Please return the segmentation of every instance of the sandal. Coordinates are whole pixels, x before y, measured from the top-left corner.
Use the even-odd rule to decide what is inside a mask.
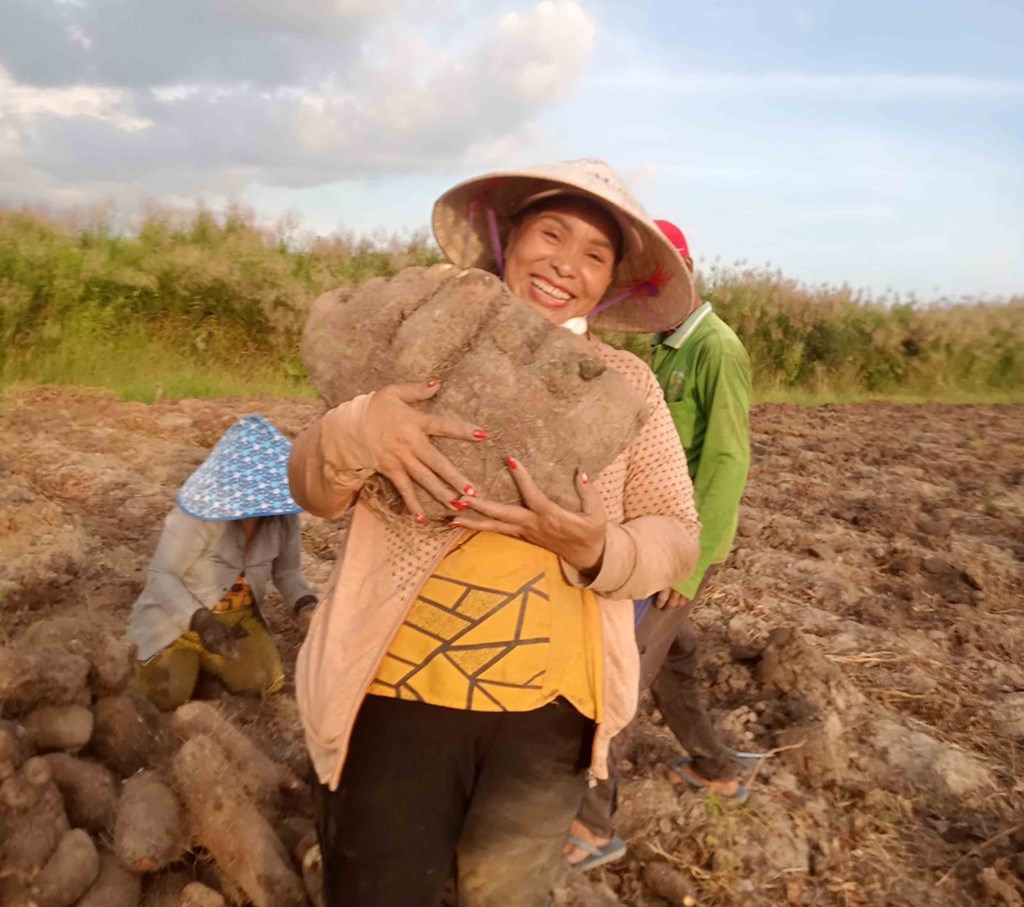
[[[568,843],[586,852],[587,856],[576,862],[569,862],[572,867],[581,871],[588,871],[620,859],[626,855],[627,849],[626,841],[615,835],[604,845],[599,846],[583,840],[577,837],[569,836]]]
[[[717,797],[724,802],[738,805],[746,802],[749,797],[749,789],[739,782],[736,793],[730,796],[725,796],[715,793],[710,787],[711,781],[697,774],[692,768],[692,757],[684,756],[672,760],[669,764],[669,769],[682,780],[695,789],[699,789],[712,796]]]

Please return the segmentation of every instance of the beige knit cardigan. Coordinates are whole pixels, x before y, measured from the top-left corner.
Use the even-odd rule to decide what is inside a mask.
[[[298,503],[313,514],[333,520],[355,507],[339,566],[315,614],[296,666],[296,693],[309,751],[320,781],[335,789],[339,782],[354,721],[368,687],[419,589],[461,537],[464,531],[428,532],[409,522],[386,521],[359,498],[360,489],[376,467],[363,433],[363,417],[371,395],[362,396],[333,408],[314,423],[294,442],[289,471],[292,493]],[[638,653],[635,642],[633,602],[687,578],[696,562],[700,529],[684,452],[654,375],[639,358],[591,339],[597,353],[631,382],[646,400],[651,414],[637,438],[594,481],[608,514],[606,548],[599,574],[588,582],[570,565],[561,563],[567,582],[594,591],[600,609],[604,666],[604,719],[596,731],[590,769],[596,777],[606,778],[609,741],[630,721],[636,709],[639,681]]]

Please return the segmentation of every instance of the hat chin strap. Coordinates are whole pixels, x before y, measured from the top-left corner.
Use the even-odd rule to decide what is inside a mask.
[[[486,212],[489,236],[496,264],[498,276],[503,279],[505,275],[505,268],[503,251],[501,245],[497,217],[494,209],[488,206]]]
[[[492,207],[488,206],[486,210],[489,237],[496,265],[498,275],[502,280],[505,276],[505,265],[496,213]],[[560,325],[575,335],[581,336],[586,335],[589,329],[587,317],[579,316],[568,319]],[[475,205],[471,202],[468,220],[471,226],[475,211]],[[609,305],[619,300],[613,300]]]

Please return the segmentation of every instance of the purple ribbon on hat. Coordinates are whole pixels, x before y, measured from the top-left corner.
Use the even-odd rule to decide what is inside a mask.
[[[490,240],[497,267],[498,276],[503,279],[505,275],[504,259],[501,244],[496,213],[492,207],[488,206],[487,211],[487,217]]]
[[[504,279],[504,259],[497,216],[493,208],[489,206],[486,209],[486,215],[489,238],[496,265],[498,276]],[[469,249],[472,238],[474,225],[478,208],[478,198],[473,198],[468,202],[465,244],[464,248]]]
[[[621,302],[640,295],[652,298],[659,296],[662,289],[673,277],[658,266],[648,280],[638,282],[625,291],[599,304],[591,313],[595,315]]]

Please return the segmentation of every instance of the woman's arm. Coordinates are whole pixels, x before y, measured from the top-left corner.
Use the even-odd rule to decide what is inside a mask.
[[[272,572],[274,584],[290,608],[294,610],[301,600],[308,597],[313,598],[315,604],[316,597],[301,569],[301,531],[299,515],[293,514],[283,518],[284,522],[281,531],[281,547],[273,561]]]
[[[361,487],[374,472],[379,472],[394,484],[410,512],[424,523],[416,487],[424,490],[445,506],[471,486],[468,479],[431,444],[431,437],[448,437],[472,442],[485,440],[487,432],[456,418],[422,413],[410,404],[427,402],[436,392],[439,382],[391,385],[339,405],[314,422],[294,443],[289,464],[289,481],[293,498],[307,511],[327,519],[339,518],[353,503]]]
[[[371,395],[362,395],[333,408],[310,425],[294,442],[290,456],[288,473],[291,494],[299,505],[314,515],[327,519],[339,519],[351,505],[362,486],[376,469],[375,459],[364,439],[362,424]]]
[[[652,415],[626,453],[627,469],[623,504],[624,524],[609,523],[604,505],[587,476],[577,473],[576,488],[581,504],[580,513],[569,511],[552,502],[536,485],[524,466],[510,457],[508,463],[523,500],[522,506],[501,504],[463,495],[462,506],[470,511],[452,519],[453,526],[508,535],[548,549],[559,556],[564,575],[569,583],[614,599],[643,598],[687,577],[693,570],[698,554],[699,524],[693,502],[693,491],[683,451],[654,375],[646,368],[643,390]]]
[[[191,566],[205,553],[212,541],[219,524],[193,519],[176,507],[168,514],[155,552],[149,565],[146,593],[172,617],[182,633],[189,628],[193,614],[206,605],[194,597],[183,581],[183,577]]]
[[[605,549],[600,571],[592,579],[584,576],[563,561],[563,572],[572,584],[589,588],[606,597],[616,599],[640,599],[681,581],[693,572],[699,553],[700,525],[694,504],[693,491],[682,446],[654,374],[650,373],[643,390],[651,415],[638,436],[626,451],[627,471],[623,503],[624,523],[607,525]]]

